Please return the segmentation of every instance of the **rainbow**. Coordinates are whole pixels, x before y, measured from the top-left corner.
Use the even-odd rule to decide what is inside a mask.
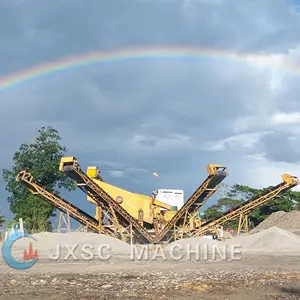
[[[239,53],[224,50],[220,50],[209,48],[159,47],[160,48],[137,48],[125,49],[102,52],[94,52],[81,55],[68,57],[60,60],[40,65],[0,78],[0,91],[19,86],[28,82],[33,81],[52,74],[61,73],[68,70],[77,68],[101,63],[118,62],[132,60],[159,59],[189,58],[193,58],[197,59],[202,58],[223,59],[228,60],[248,62],[254,64],[266,67],[277,68],[282,68],[280,60],[278,62],[269,56]],[[292,66],[285,66],[285,69],[300,74],[300,69]]]

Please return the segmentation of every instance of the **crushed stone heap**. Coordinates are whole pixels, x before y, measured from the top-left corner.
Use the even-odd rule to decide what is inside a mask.
[[[250,231],[251,235],[253,233],[257,233],[263,230],[265,230],[273,226],[277,226],[278,222],[278,220],[286,215],[286,212],[282,211],[279,211],[272,214],[268,217],[252,230]]]
[[[269,254],[274,254],[283,255],[288,253],[299,256],[300,254],[300,237],[288,230],[283,229],[275,226],[250,235],[247,235],[234,238],[227,243],[232,244],[240,244],[242,247],[244,253]]]
[[[256,233],[274,226],[291,231],[292,232],[298,234],[300,233],[300,211],[293,210],[295,211],[285,212],[281,212],[283,211],[276,212],[271,215],[250,232],[251,234]]]

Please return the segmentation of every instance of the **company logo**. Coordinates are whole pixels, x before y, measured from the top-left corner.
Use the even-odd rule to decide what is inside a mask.
[[[33,249],[32,241],[36,241],[33,237],[24,232],[16,231],[9,235],[2,245],[2,255],[3,259],[7,265],[14,269],[19,270],[23,270],[31,268],[38,260],[38,251]],[[15,242],[21,239],[29,239],[31,240],[29,244],[27,249],[24,249],[23,255],[23,259],[22,260],[18,260],[12,256],[12,247]]]

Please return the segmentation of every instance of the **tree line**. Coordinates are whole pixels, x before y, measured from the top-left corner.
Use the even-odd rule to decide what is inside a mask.
[[[34,195],[25,187],[16,181],[16,177],[19,172],[23,170],[29,170],[34,178],[44,187],[49,191],[52,191],[59,195],[62,188],[71,191],[76,188],[75,184],[69,178],[59,171],[59,166],[60,158],[66,154],[67,148],[61,144],[61,138],[58,131],[50,126],[39,128],[37,137],[33,142],[22,144],[14,155],[12,169],[3,169],[3,178],[6,184],[6,190],[9,194],[7,199],[11,211],[14,215],[14,219],[8,222],[8,227],[19,220],[19,218],[23,218],[26,228],[30,233],[34,233],[53,230],[50,219],[55,216],[55,208],[48,202]],[[251,197],[259,195],[263,190],[252,188],[248,186],[236,184],[230,188],[223,197],[219,199],[217,203],[213,205],[204,211],[204,219],[210,219],[215,218],[224,212],[241,204]],[[249,215],[252,226],[256,226],[268,216],[272,213],[280,210],[288,212],[295,209],[300,210],[300,192],[288,191],[283,195],[268,203],[257,208]],[[238,221],[233,221],[229,226],[235,229]],[[0,216],[0,226],[4,224],[4,216]]]

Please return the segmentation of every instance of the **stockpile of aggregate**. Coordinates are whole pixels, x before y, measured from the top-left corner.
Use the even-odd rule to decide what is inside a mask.
[[[300,256],[300,236],[297,235],[288,230],[283,229],[275,226],[271,226],[265,230],[252,234],[235,237],[224,242],[214,240],[210,240],[202,237],[198,237],[179,240],[172,243],[166,247],[167,253],[172,252],[174,256],[178,257],[179,254],[183,254],[183,258],[195,258],[195,253],[199,254],[200,259],[207,259],[220,260],[233,258],[237,259],[245,257],[249,255],[255,255],[259,256],[263,255],[288,256]]]
[[[25,249],[28,249],[30,243],[32,240],[33,250],[37,249],[38,251],[39,258],[45,259],[55,256],[58,252],[58,247],[60,254],[60,260],[65,258],[74,246],[77,245],[74,251],[75,257],[80,260],[82,256],[86,257],[92,254],[88,254],[93,253],[95,257],[107,257],[109,254],[112,257],[129,257],[131,250],[130,245],[120,240],[101,234],[80,232],[62,233],[57,233],[44,232],[32,235],[35,241],[28,238],[22,239],[15,242],[12,247],[13,256],[22,258]],[[73,260],[72,255],[68,259]]]
[[[285,212],[280,211],[272,214],[262,222],[255,228],[250,232],[251,234],[256,233],[274,226],[291,231],[291,232],[298,233],[300,232],[300,211],[292,211],[287,213]]]
[[[204,237],[191,237],[193,238],[188,238],[175,241],[169,244],[166,248],[166,252],[169,257],[172,258],[171,256],[176,257],[180,257],[180,254],[183,259],[192,260],[220,260],[224,259],[225,255],[230,255],[232,246],[230,244],[229,247],[223,242],[216,240],[209,239]]]
[[[292,211],[287,213],[286,214],[286,215],[280,218],[276,226],[287,230],[294,231],[300,230],[300,211]]]
[[[207,238],[203,237],[194,237],[190,238],[187,238],[178,240],[173,242],[168,245],[168,248],[172,247],[176,245],[179,247],[185,247],[191,245],[191,246],[200,245],[216,245],[221,243],[220,241]]]
[[[226,242],[228,244],[232,244],[241,245],[242,253],[247,254],[259,254],[286,255],[295,255],[300,256],[300,236],[297,235],[288,230],[283,229],[275,226],[274,226],[253,234],[236,237],[231,240]]]
[[[257,226],[252,230],[250,231],[251,235],[253,233],[261,232],[259,231],[265,230],[273,226],[277,226],[278,220],[287,214],[283,211],[279,211],[274,213],[269,216]]]
[[[259,255],[300,256],[300,236],[297,235],[288,230],[287,230],[274,226],[268,228],[252,234],[235,237],[224,242],[215,240],[211,240],[201,237],[192,238],[176,241],[167,246],[168,251],[172,250],[176,255],[180,253],[187,257],[188,253],[192,253],[198,251],[200,255],[200,259],[205,257],[209,259],[218,257],[221,259],[235,258],[251,255]]]

